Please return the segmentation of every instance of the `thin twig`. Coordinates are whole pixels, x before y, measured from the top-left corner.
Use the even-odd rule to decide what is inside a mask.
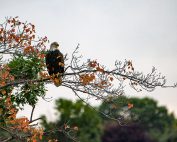
[[[34,119],[29,122],[30,123],[32,123],[41,119],[43,118],[41,117]]]
[[[119,125],[122,125],[120,120],[112,117],[108,115],[103,112],[98,110],[92,106],[79,96],[76,91],[72,90],[77,97],[83,102],[95,111],[99,113],[105,117],[111,120],[115,121],[119,123]]]

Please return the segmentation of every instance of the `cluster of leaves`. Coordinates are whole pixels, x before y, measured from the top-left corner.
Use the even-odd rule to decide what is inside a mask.
[[[95,72],[82,74],[80,76],[80,82],[85,86],[91,84],[92,84],[99,88],[107,88],[112,85],[111,81],[113,81],[113,77],[110,75],[108,74],[110,73],[105,72],[103,67],[100,67],[99,63],[98,62],[94,60],[95,61],[89,61],[88,66],[90,68],[96,71],[93,71]],[[101,76],[104,76],[104,78],[99,77]]]
[[[33,122],[32,117],[30,121],[27,117],[21,118],[17,118],[16,115],[19,108],[26,104],[33,106],[37,103],[39,97],[44,97],[45,91],[44,82],[34,82],[30,80],[38,80],[38,73],[43,71],[45,66],[44,62],[45,52],[45,44],[47,41],[47,37],[41,38],[36,39],[35,34],[35,27],[32,23],[22,22],[17,17],[13,18],[9,17],[11,18],[6,18],[6,21],[0,25],[0,51],[1,55],[0,76],[0,129],[6,131],[10,136],[6,139],[12,140],[14,139],[31,141],[35,142],[38,139],[42,139],[43,130],[31,126],[29,125]],[[8,60],[4,60],[4,58],[8,58]]]
[[[4,131],[2,134],[6,131],[5,140],[9,140],[9,141],[14,139],[19,140],[26,140],[30,142],[31,141],[35,142],[38,139],[42,139],[43,130],[40,128],[34,128],[30,126],[30,121],[25,117],[21,118],[17,118],[16,116],[18,111],[13,104],[12,100],[10,97],[6,98],[5,102],[1,102],[1,106],[2,104],[0,111],[0,129]],[[0,139],[1,141],[1,136]]]
[[[43,71],[43,67],[41,64],[42,62],[40,58],[36,57],[36,56],[32,58],[21,56],[16,56],[18,57],[14,57],[8,64],[11,70],[10,69],[10,74],[14,76],[14,78],[24,80],[38,79],[38,74],[42,69]],[[35,105],[38,99],[37,97],[44,97],[45,93],[45,89],[44,84],[43,82],[29,82],[31,81],[24,83],[23,85],[19,85],[17,89],[18,89],[14,94],[14,96],[13,96],[17,105],[25,105],[23,104]]]
[[[39,52],[45,45],[46,40],[47,42],[47,37],[36,39],[35,32],[35,27],[33,24],[25,22],[21,22],[18,17],[14,17],[16,18],[6,18],[6,20],[4,23],[0,24],[0,43],[1,41],[0,48],[1,46],[0,53],[6,54],[9,53],[14,53],[18,54],[24,52],[24,54],[29,54],[34,55],[33,52]]]

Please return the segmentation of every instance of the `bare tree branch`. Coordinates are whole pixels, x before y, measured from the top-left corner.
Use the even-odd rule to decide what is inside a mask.
[[[35,110],[35,106],[36,105],[32,106],[32,109],[30,118],[30,122],[32,122],[33,118],[34,108]]]

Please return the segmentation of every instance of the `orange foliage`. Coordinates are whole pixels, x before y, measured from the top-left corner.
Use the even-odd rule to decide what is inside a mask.
[[[128,109],[134,108],[132,107],[135,106],[131,103],[128,103]]]
[[[13,130],[19,130],[17,131],[25,133],[27,134],[31,134],[28,137],[27,141],[30,142],[37,142],[38,138],[40,140],[42,140],[43,133],[43,129],[41,128],[34,128],[30,126],[30,120],[29,122],[28,118],[24,117],[20,118],[16,118],[16,114],[17,112],[15,108],[13,108],[9,111],[11,111],[12,115],[9,116],[9,121],[7,121],[7,124],[11,126],[10,129]]]
[[[9,73],[10,71],[10,67],[9,69],[8,64],[7,66],[6,64],[2,66],[0,72],[0,87],[2,87],[6,85],[7,83],[5,82],[14,81],[14,76],[13,76]]]
[[[43,129],[41,128],[36,129],[38,128],[30,128],[30,131],[32,135],[31,138],[30,138],[26,141],[31,142],[37,142],[38,140],[42,140],[43,133]]]
[[[95,75],[93,73],[91,74],[86,74],[80,75],[80,81],[84,84],[82,85],[87,85],[95,79]]]
[[[79,76],[80,78],[80,82],[84,85],[88,85],[90,83],[94,83],[92,84],[102,89],[103,88],[110,86],[113,83],[111,83],[113,80],[113,76],[108,73],[105,72],[104,68],[100,66],[100,65],[97,61],[93,60],[94,61],[89,61],[88,66],[94,69],[94,71],[93,69],[94,73],[89,73],[83,74]],[[102,74],[105,77],[101,78],[98,76]]]
[[[104,71],[104,69],[100,67],[97,67],[96,70],[103,73]]]
[[[95,61],[91,61],[89,64],[90,67],[94,68],[99,64]]]
[[[1,81],[0,84],[1,88],[2,87],[6,85],[5,81]]]
[[[113,77],[108,78],[111,80],[109,81],[113,81]]]
[[[30,129],[28,128],[29,126],[29,120],[25,117],[21,118],[14,118],[14,119],[9,121],[9,124],[13,124],[12,125],[11,129],[16,129],[20,131],[26,132]]]
[[[45,54],[43,54],[39,53],[38,56],[38,57],[42,59],[45,58]]]
[[[35,51],[34,47],[30,46],[26,46],[28,47],[24,48],[24,53],[26,54],[33,53]]]
[[[21,21],[17,18],[19,17],[14,17],[16,18],[8,18],[6,22],[7,25],[3,27],[4,26],[0,26],[0,42],[4,43],[8,49],[13,49],[17,48],[19,49],[21,48],[24,53],[27,54],[28,54],[39,51],[36,49],[45,50],[42,48],[45,48],[45,44],[48,40],[47,37],[37,39],[36,41],[35,36],[35,27],[33,24],[24,22],[19,22]],[[35,49],[34,47],[35,45]]]
[[[50,77],[48,73],[46,72],[39,72],[39,75],[41,79],[45,79]]]
[[[94,60],[92,62],[91,60],[88,64],[89,67],[94,68],[99,72],[102,72],[103,74],[104,70],[102,67],[101,68],[98,62]]]

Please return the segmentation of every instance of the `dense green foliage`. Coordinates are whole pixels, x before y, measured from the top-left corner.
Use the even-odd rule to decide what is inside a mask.
[[[169,135],[173,132],[174,132],[175,123],[176,121],[173,114],[168,114],[168,112],[166,108],[162,106],[157,106],[157,102],[151,99],[146,98],[142,99],[138,99],[134,98],[130,100],[132,101],[131,102],[136,105],[135,106],[131,113],[132,113],[132,118],[138,117],[134,120],[136,121],[143,125],[145,127],[152,137],[159,141],[163,142],[167,142],[168,140],[173,138]],[[175,141],[177,140],[177,136],[176,139],[171,141]]]
[[[177,140],[177,136],[173,134],[176,132],[177,128],[176,122],[177,122],[173,114],[169,114],[167,108],[163,106],[158,106],[156,101],[152,99],[148,98],[138,99],[140,98],[131,98],[121,97],[116,100],[113,100],[114,103],[104,103],[100,106],[100,110],[103,111],[108,114],[117,118],[122,117],[124,117],[124,121],[128,122],[129,123],[137,123],[144,127],[153,139],[160,142],[168,142],[166,141],[172,142]],[[135,104],[133,108],[129,110],[125,107],[122,105],[126,103],[130,103]],[[106,118],[103,117],[104,123],[110,122],[110,120]],[[114,107],[115,104],[119,104],[115,106]]]
[[[177,129],[176,120],[173,114],[169,114],[166,108],[162,106],[158,106],[156,101],[152,99],[146,98],[141,99],[137,98],[131,98],[121,97],[116,100],[113,100],[114,104],[108,103],[102,103],[99,108],[99,109],[105,113],[115,117],[115,118],[124,117],[124,122],[128,122],[128,124],[135,123],[141,126],[148,134],[151,138],[158,142],[173,142],[177,141],[177,137],[176,135]],[[98,113],[88,106],[83,104],[84,103],[80,101],[74,102],[67,100],[61,99],[56,101],[56,108],[60,115],[58,115],[58,120],[55,122],[47,122],[45,116],[42,124],[47,131],[54,128],[59,127],[63,124],[67,122],[72,126],[78,126],[79,130],[75,136],[82,142],[99,142],[102,132],[103,134],[104,127],[110,124],[115,123],[114,121],[109,119],[102,115],[98,115]],[[52,138],[56,138],[61,141],[73,141],[68,139],[62,134],[57,132],[53,132],[47,137]],[[135,107],[129,109],[124,105],[130,102],[133,103]]]
[[[24,84],[20,85],[18,85],[17,92],[16,90],[12,96],[13,100],[18,106],[21,105],[28,104],[33,106],[34,105],[35,105],[38,99],[38,97],[41,97],[45,95],[45,89],[44,82],[31,82],[27,80],[30,79],[37,79],[38,77],[38,73],[43,70],[42,69],[41,64],[40,64],[42,59],[40,59],[35,56],[29,56],[25,57],[21,55],[17,55],[19,56],[15,56],[8,64],[8,65],[10,68],[10,74],[14,76],[16,80],[17,79],[26,80],[26,81]]]
[[[55,122],[49,122],[49,124],[46,120],[46,117],[42,116],[44,117],[42,124],[45,127],[46,131],[60,129],[60,127],[64,124],[68,125],[70,128],[62,130],[63,131],[55,131],[51,132],[49,136],[45,136],[44,138],[44,142],[47,139],[58,139],[59,141],[68,142],[72,141],[73,138],[77,138],[79,141],[84,142],[99,142],[100,137],[101,133],[101,120],[98,113],[93,110],[93,109],[86,105],[80,100],[75,102],[73,102],[69,100],[60,99],[56,101],[56,108],[59,113],[58,120]],[[71,130],[76,127],[78,127],[78,129],[77,131]]]

